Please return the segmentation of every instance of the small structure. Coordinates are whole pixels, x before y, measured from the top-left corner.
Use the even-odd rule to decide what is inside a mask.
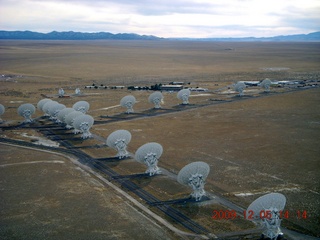
[[[260,82],[258,81],[239,81],[242,82],[247,86],[258,86]]]
[[[163,91],[181,91],[179,90],[183,89],[183,85],[161,85],[160,89]]]
[[[90,86],[85,86],[85,88],[92,89],[98,88],[99,87],[92,85],[88,85]]]
[[[179,171],[177,179],[179,183],[190,186],[193,190],[193,192],[191,195],[196,201],[200,201],[202,197],[206,195],[204,188],[205,182],[206,179],[210,171],[210,168],[208,164],[204,162],[198,161],[200,162],[194,162],[189,164],[184,167]]]
[[[154,142],[150,142],[141,146],[136,152],[135,155],[135,159],[139,162],[144,164],[149,168],[145,171],[151,176],[161,173],[161,172],[157,165],[160,157],[161,157],[163,150],[162,146],[159,144]]]
[[[171,82],[170,81],[169,85],[183,85],[186,83],[182,82],[175,81]]]
[[[36,109],[35,109],[34,105],[30,104],[31,103],[28,103],[20,105],[17,111],[19,115],[24,117],[25,118],[24,123],[31,123],[33,121],[31,117],[33,113],[34,113]]]
[[[117,130],[110,134],[107,139],[106,142],[108,146],[118,151],[117,156],[120,159],[128,157],[129,153],[127,151],[127,147],[129,143],[131,140],[131,134],[129,131],[125,130]]]
[[[203,88],[198,87],[194,88],[189,88],[190,91],[204,92],[207,92],[209,90],[207,88]]]

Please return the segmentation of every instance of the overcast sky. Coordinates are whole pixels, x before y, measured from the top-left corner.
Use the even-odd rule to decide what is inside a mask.
[[[153,0],[32,0],[0,0],[0,30],[29,30],[47,33],[53,31],[109,32],[114,33],[133,33],[151,35],[162,37],[265,37],[280,35],[288,35],[314,32],[320,30],[320,0]]]

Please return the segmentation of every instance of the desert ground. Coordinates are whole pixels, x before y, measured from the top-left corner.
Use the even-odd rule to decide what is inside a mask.
[[[16,112],[21,103],[36,103],[47,95],[69,107],[81,99],[90,102],[89,114],[97,121],[90,131],[100,137],[82,141],[70,141],[76,146],[103,146],[99,148],[82,148],[86,153],[95,158],[111,157],[117,154],[114,150],[105,146],[102,140],[115,130],[126,129],[133,135],[128,150],[133,154],[142,145],[148,142],[159,142],[165,149],[159,163],[160,168],[176,175],[182,167],[194,161],[205,161],[211,168],[205,189],[210,194],[221,196],[246,209],[253,200],[269,192],[279,192],[287,197],[286,209],[291,215],[281,223],[285,228],[320,238],[320,216],[319,135],[320,131],[319,87],[320,43],[238,43],[155,41],[0,41],[0,103],[6,107],[6,112],[0,117],[5,121],[1,126],[14,126],[24,121]],[[75,232],[74,239],[98,238],[124,239],[130,236],[140,240],[149,230],[156,239],[176,239],[175,235],[164,227],[153,223],[117,194],[63,156],[9,146],[1,145],[1,186],[2,194],[0,235],[5,239],[41,239],[43,235],[51,239],[69,239],[70,230]],[[207,88],[208,92],[192,92],[189,105],[183,110],[175,92],[163,92],[164,100],[163,109],[182,109],[171,113],[149,117],[145,113],[156,112],[147,100],[152,91],[130,91],[125,88],[134,85],[143,86],[161,83],[165,84],[173,81],[185,82],[186,86]],[[180,210],[215,234],[240,231],[255,228],[250,222],[242,219],[230,220],[212,220],[212,211],[227,208],[215,202],[197,205],[177,206]],[[138,185],[163,200],[187,197],[191,190],[165,175],[161,175],[154,178],[136,180]],[[299,88],[290,85],[283,87],[272,87],[270,93],[264,93],[260,87],[247,87],[242,98],[230,86],[238,81],[259,81],[266,78],[273,80],[304,81],[306,86]],[[2,138],[20,139],[34,142],[35,137],[46,138],[38,130],[30,128],[20,128],[7,130],[3,128],[0,133]],[[121,174],[131,174],[145,172],[145,167],[132,159],[106,164]],[[141,117],[130,120],[119,105],[120,99],[129,94],[135,96],[137,100],[134,109]],[[85,86],[94,84],[108,86],[125,86],[124,89],[86,89]],[[63,88],[71,97],[57,98],[58,88]],[[106,116],[118,116],[122,121],[101,123],[107,120]],[[80,87],[83,95],[73,96],[75,87]],[[297,216],[297,211],[307,211],[306,219]],[[22,164],[35,161],[50,161],[54,163]],[[34,117],[39,117],[44,114],[37,110]],[[253,235],[252,239],[260,235]]]

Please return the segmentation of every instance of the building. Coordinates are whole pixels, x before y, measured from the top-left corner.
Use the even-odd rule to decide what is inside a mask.
[[[181,91],[179,90],[183,89],[183,85],[161,85],[160,89],[163,91]]]

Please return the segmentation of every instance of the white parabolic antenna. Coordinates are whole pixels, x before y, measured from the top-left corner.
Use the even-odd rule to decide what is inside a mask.
[[[57,115],[57,121],[60,123],[65,123],[65,116],[74,111],[76,111],[72,108],[65,108],[60,111],[59,112]]]
[[[42,109],[44,104],[48,102],[49,101],[53,101],[51,99],[45,98],[46,99],[41,99],[37,104],[37,109],[41,111],[44,111]]]
[[[239,92],[239,96],[243,96],[243,92],[246,87],[246,85],[242,82],[237,82],[234,87],[235,91],[238,92]]]
[[[50,119],[55,121],[56,119],[57,121],[57,116],[60,111],[65,108],[66,108],[66,106],[62,104],[58,103],[59,104],[55,104],[49,107],[48,112],[49,110]]]
[[[76,88],[75,90],[75,94],[78,95],[82,94],[81,93],[81,92],[80,88]]]
[[[265,92],[269,92],[270,91],[270,87],[272,83],[270,79],[267,78],[263,80],[260,84],[261,87],[265,89]]]
[[[65,116],[65,121],[66,127],[67,129],[71,129],[73,127],[73,123],[75,118],[81,115],[85,115],[81,112],[77,111],[74,111],[70,113]]]
[[[58,95],[62,97],[63,95],[64,97],[65,91],[62,89],[64,88],[60,88],[58,92]]]
[[[177,94],[177,98],[183,101],[182,104],[187,105],[185,104],[189,104],[189,97],[191,93],[189,89],[184,89],[180,90]]]
[[[41,110],[45,113],[45,116],[50,116],[50,112],[49,109],[55,105],[56,105],[60,104],[56,101],[51,101],[53,100],[49,101],[48,101],[44,103]]]
[[[134,112],[133,107],[133,106],[136,102],[136,101],[135,97],[131,95],[126,95],[128,96],[123,97],[120,102],[120,105],[123,107],[127,108],[126,114],[127,113],[132,113]]]
[[[155,92],[151,94],[150,95],[148,99],[148,101],[153,104],[154,104],[154,108],[158,109],[161,108],[161,103],[163,102],[163,98],[164,98],[162,93],[158,91],[156,92]]]
[[[273,239],[277,239],[278,235],[282,235],[283,234],[280,229],[281,220],[280,217],[280,211],[283,211],[286,203],[286,199],[284,195],[279,193],[270,193],[260,197],[254,201],[250,204],[246,211],[246,216],[248,219],[261,224],[264,229],[263,234],[267,236],[268,238]]]
[[[127,147],[129,143],[131,140],[131,134],[129,131],[125,130],[116,130],[109,135],[106,141],[107,145],[112,148],[118,151],[117,157],[120,159],[127,157],[128,157]]]
[[[73,106],[73,108],[77,111],[81,111],[79,112],[85,113],[89,110],[90,106],[88,102],[86,101],[80,101],[76,102]]]
[[[3,115],[5,111],[5,107],[1,104],[0,105],[0,123],[4,121],[1,119],[1,115]]]
[[[81,137],[84,139],[90,138],[92,135],[89,130],[92,126],[94,122],[94,120],[92,116],[85,114],[81,115],[80,115],[74,119],[73,124],[73,125],[75,129],[79,129],[81,131],[82,135]]]
[[[199,161],[198,162],[194,162],[187,165],[182,168],[179,172],[177,178],[178,182],[181,184],[190,186],[193,190],[193,193],[190,195],[193,197],[198,201],[206,194],[204,189],[205,181],[210,171],[210,167],[207,163]]]
[[[17,111],[19,115],[24,117],[25,118],[24,122],[27,123],[29,123],[33,121],[31,117],[33,113],[34,113],[36,109],[35,109],[34,105],[30,104],[31,103],[28,103],[20,105]]]
[[[157,165],[160,158],[163,152],[163,148],[162,147],[159,143],[151,142],[143,145],[136,151],[135,155],[135,159],[139,162],[140,162],[144,164],[149,168],[145,171],[151,176],[161,173],[161,172]]]

